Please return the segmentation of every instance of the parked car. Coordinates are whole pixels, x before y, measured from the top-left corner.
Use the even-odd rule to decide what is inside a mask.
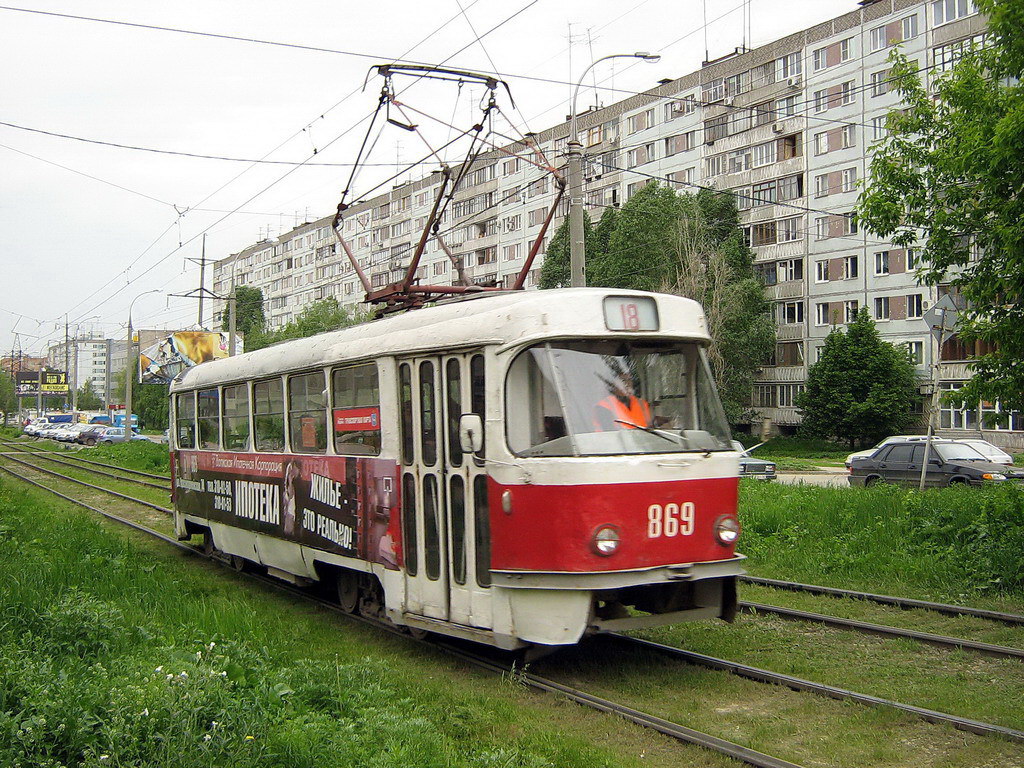
[[[987,441],[980,439],[961,439],[956,441],[970,446],[994,462],[1009,465],[1013,465],[1013,456]]]
[[[732,447],[741,453],[739,477],[753,478],[765,480],[772,480],[776,479],[776,466],[774,462],[758,459],[751,456],[750,452],[746,449],[737,441],[732,441]]]
[[[98,443],[107,430],[112,429],[109,425],[97,424],[88,425],[88,429],[79,433],[76,437],[76,442],[88,446],[93,446]]]
[[[901,435],[887,437],[871,448],[852,453],[846,457],[845,464],[848,469],[852,466],[853,459],[871,457],[877,451],[884,446],[894,443],[912,442],[923,442],[927,440],[927,435]],[[949,441],[944,438],[938,438],[933,436],[932,441],[934,443],[941,441]]]
[[[932,442],[925,479],[925,487],[939,487],[957,485],[981,485],[989,482],[1024,481],[1024,471],[992,462],[972,447],[959,441]],[[849,481],[851,486],[869,486],[881,482],[915,486],[919,485],[923,458],[926,446],[919,441],[890,444],[879,449],[873,456],[854,459],[850,470]]]
[[[77,423],[64,426],[56,432],[55,436],[58,441],[65,442],[75,442],[78,435],[89,428],[89,424]]]
[[[39,431],[49,425],[44,422],[38,421],[31,422],[23,428],[23,433],[32,436],[38,436]]]
[[[55,439],[58,432],[67,426],[66,424],[62,423],[53,424],[47,423],[41,428],[37,434],[37,436],[48,439]]]
[[[108,427],[98,441],[99,443],[104,444],[122,443],[126,441],[125,431],[123,427]],[[129,440],[135,440],[148,441],[147,437],[132,432]]]

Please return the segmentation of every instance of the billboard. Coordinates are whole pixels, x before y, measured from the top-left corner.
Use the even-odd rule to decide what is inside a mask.
[[[37,372],[17,372],[16,377],[16,389],[18,397],[37,397],[41,391],[43,395],[66,394],[69,390],[66,371],[44,370]]]
[[[155,344],[141,351],[139,357],[139,382],[147,383],[169,384],[183,370],[208,361],[227,357],[229,345],[228,334],[223,332],[193,331],[182,331],[173,333],[161,339]]]

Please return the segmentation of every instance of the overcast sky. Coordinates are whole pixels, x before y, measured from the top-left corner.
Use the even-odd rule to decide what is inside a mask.
[[[184,260],[199,257],[204,231],[208,258],[219,259],[302,221],[332,213],[347,179],[353,159],[382,85],[378,77],[361,91],[369,66],[400,57],[466,69],[498,70],[508,78],[518,111],[501,99],[502,110],[519,129],[541,130],[565,119],[571,86],[590,62],[607,54],[649,50],[663,55],[656,65],[625,60],[602,63],[593,74],[605,88],[595,97],[604,104],[699,68],[707,47],[713,59],[744,43],[759,45],[857,8],[856,0],[750,0],[749,23],[745,24],[744,0],[691,0],[449,0],[372,2],[231,0],[175,0],[162,4],[107,0],[13,1],[22,11],[0,10],[0,121],[40,131],[136,147],[230,158],[274,160],[308,165],[260,164],[196,158],[104,146],[0,125],[0,353],[9,354],[17,331],[24,351],[35,351],[64,334],[65,314],[74,328],[121,337],[130,302],[145,291],[160,290],[135,301],[135,326],[189,328],[197,321],[195,300],[166,297],[198,286],[198,268]],[[465,128],[479,90],[409,91],[408,103]],[[382,135],[372,159],[379,163],[412,162],[424,152],[414,135],[395,130]],[[24,12],[38,11],[330,49],[315,51]],[[353,200],[393,168],[369,167],[353,186]],[[591,90],[581,91],[580,108],[596,99]],[[521,76],[556,80],[545,84]]]

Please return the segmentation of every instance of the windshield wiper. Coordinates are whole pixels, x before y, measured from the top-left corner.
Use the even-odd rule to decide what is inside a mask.
[[[666,440],[674,443],[678,445],[682,445],[681,441],[677,439],[677,436],[671,433],[635,423],[627,420],[619,419],[614,419],[613,422],[625,425],[632,428],[639,429],[643,431],[660,437]]]

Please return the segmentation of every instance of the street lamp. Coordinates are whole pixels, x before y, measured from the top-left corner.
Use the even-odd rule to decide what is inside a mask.
[[[585,251],[583,217],[582,146],[578,139],[577,124],[577,98],[580,87],[587,74],[599,63],[613,58],[637,58],[652,64],[660,61],[660,55],[646,52],[637,52],[629,54],[613,54],[602,57],[591,63],[583,72],[574,88],[571,107],[569,140],[568,144],[569,208],[570,240],[570,286],[581,287],[585,285],[584,255]]]
[[[132,392],[132,387],[134,375],[132,360],[133,343],[132,338],[132,310],[135,302],[143,296],[154,293],[160,293],[160,289],[153,289],[139,294],[133,299],[129,306],[127,329],[127,357],[125,389],[125,434],[126,440],[131,438]]]

